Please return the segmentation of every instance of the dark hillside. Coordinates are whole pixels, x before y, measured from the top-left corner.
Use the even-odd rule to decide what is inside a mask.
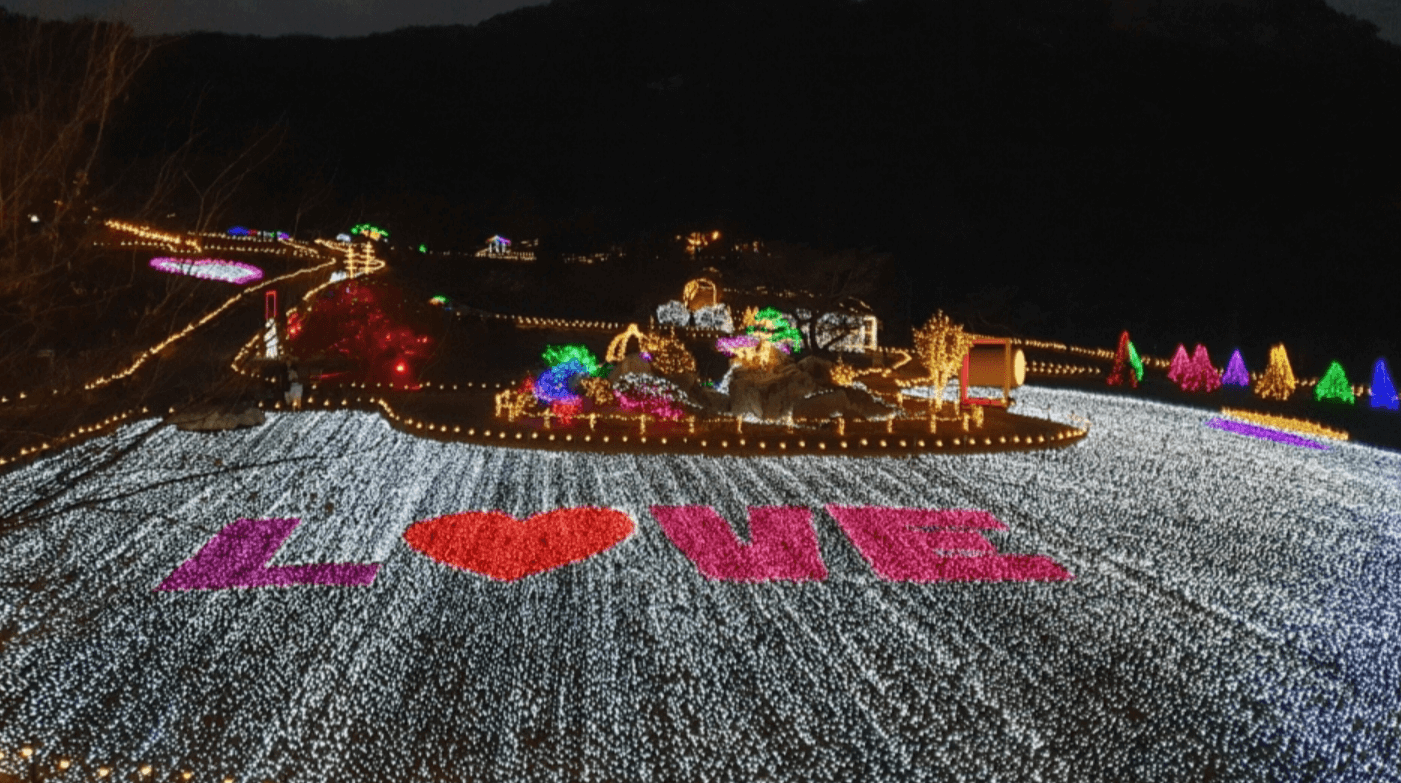
[[[284,124],[287,133],[277,157],[249,184],[238,221],[290,227],[304,192],[333,182],[332,195],[304,212],[297,227],[332,232],[360,219],[383,220],[407,243],[467,248],[491,233],[569,233],[568,243],[600,244],[654,229],[727,225],[767,238],[890,251],[904,283],[883,306],[891,319],[919,319],[936,307],[952,307],[986,327],[1104,345],[1129,327],[1149,352],[1166,352],[1179,340],[1262,345],[1272,341],[1318,341],[1318,350],[1357,363],[1396,349],[1392,289],[1382,285],[1401,241],[1401,50],[1376,39],[1371,25],[1341,16],[1318,0],[1174,3],[1038,2],[1009,3],[753,0],[726,3],[575,0],[510,12],[473,27],[420,28],[357,39],[192,37],[164,46],[126,109],[117,155],[154,155],[182,141],[195,104],[202,148],[215,157],[244,145],[255,130]]]

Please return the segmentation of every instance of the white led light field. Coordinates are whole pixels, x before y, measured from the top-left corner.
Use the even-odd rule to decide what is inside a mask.
[[[144,421],[5,475],[0,526],[0,771],[18,775],[70,757],[72,779],[130,779],[145,764],[157,779],[313,781],[550,780],[1394,780],[1401,757],[1401,455],[1340,441],[1307,449],[1204,426],[1211,414],[1129,398],[1022,387],[1016,411],[1091,420],[1085,441],[1060,451],[904,458],[723,458],[552,453],[416,440],[358,411],[272,415],[261,429],[198,435]]]

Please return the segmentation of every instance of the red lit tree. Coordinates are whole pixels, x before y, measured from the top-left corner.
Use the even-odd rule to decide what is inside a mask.
[[[1131,361],[1129,332],[1123,331],[1120,337],[1112,369],[1107,379],[1107,384],[1111,386],[1120,386],[1126,383],[1132,388],[1136,388],[1138,384],[1138,375]]]
[[[433,341],[424,325],[415,326],[416,316],[408,307],[404,296],[397,288],[384,282],[352,280],[321,292],[308,306],[298,334],[289,340],[290,353],[302,359],[339,358],[356,367],[359,380],[411,387],[418,386],[420,366],[429,356]]]

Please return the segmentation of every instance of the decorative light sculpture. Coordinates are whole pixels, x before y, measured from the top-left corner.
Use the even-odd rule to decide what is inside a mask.
[[[196,259],[157,257],[148,262],[151,268],[167,273],[178,274],[241,285],[261,280],[264,274],[261,268],[242,262],[218,259]]]
[[[1399,404],[1397,390],[1390,375],[1387,363],[1384,358],[1378,358],[1374,364],[1371,387],[1369,394],[1371,407],[1397,411]]]
[[[1220,373],[1211,363],[1208,352],[1205,346],[1199,343],[1196,347],[1190,364],[1179,384],[1184,391],[1206,393],[1215,391],[1221,387]]]
[[[389,238],[389,232],[369,224],[358,224],[351,229],[351,235],[363,236],[372,240],[377,241],[383,240]]]
[[[1108,386],[1121,386],[1126,385],[1133,389],[1138,386],[1139,375],[1134,365],[1130,360],[1130,350],[1131,344],[1128,331],[1126,330],[1121,333],[1112,368],[1106,380]],[[1131,358],[1137,359],[1136,352]],[[1137,367],[1142,367],[1140,362]]]
[[[1271,347],[1269,362],[1264,375],[1256,384],[1255,394],[1264,399],[1286,401],[1294,392],[1297,385],[1284,345],[1280,344]]]
[[[1167,376],[1169,380],[1181,386],[1185,377],[1189,373],[1192,363],[1183,344],[1179,343],[1171,361]]]
[[[1355,403],[1355,395],[1342,366],[1338,361],[1333,361],[1324,375],[1319,381],[1315,389],[1315,400],[1320,401],[1329,401],[1345,403],[1350,405]]]
[[[1243,360],[1240,350],[1238,348],[1233,351],[1221,380],[1223,385],[1242,387],[1248,387],[1250,383],[1249,374]]]

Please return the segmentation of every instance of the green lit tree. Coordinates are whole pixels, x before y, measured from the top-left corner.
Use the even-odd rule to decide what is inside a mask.
[[[1317,401],[1330,401],[1346,403],[1350,405],[1355,403],[1355,395],[1343,368],[1339,362],[1333,361],[1315,389],[1315,397]]]

